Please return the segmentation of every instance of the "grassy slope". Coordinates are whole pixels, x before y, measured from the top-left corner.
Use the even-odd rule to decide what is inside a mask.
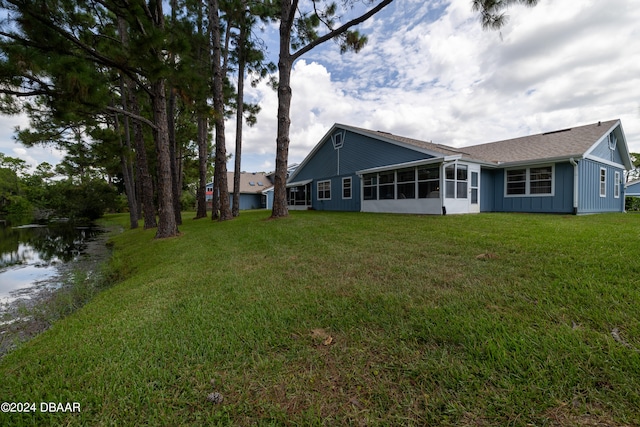
[[[436,217],[294,211],[288,219],[267,222],[265,212],[248,212],[232,222],[184,221],[181,238],[153,241],[154,231],[132,230],[115,238],[116,262],[129,278],[98,296],[92,303],[0,361],[0,395],[3,401],[81,402],[81,414],[0,414],[0,425],[56,422],[72,425],[178,425],[205,424],[236,425],[434,424],[443,425],[640,425],[640,267],[638,261],[640,216],[618,214],[577,217],[494,214]],[[209,403],[205,397],[214,390],[225,396],[222,404]],[[495,254],[478,260],[477,254]]]

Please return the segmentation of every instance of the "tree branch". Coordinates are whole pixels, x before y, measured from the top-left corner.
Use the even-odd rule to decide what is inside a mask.
[[[383,0],[381,3],[363,15],[350,21],[338,28],[311,42],[291,55],[292,60],[294,61],[317,46],[325,42],[338,36],[346,31],[350,28],[363,22],[364,22],[394,1],[392,0]]]
[[[157,126],[151,121],[144,117],[122,109],[117,107],[109,106],[105,107],[109,111],[125,115],[133,119],[149,126],[154,130],[157,130]]]

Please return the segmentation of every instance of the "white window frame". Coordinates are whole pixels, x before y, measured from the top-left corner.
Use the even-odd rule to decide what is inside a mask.
[[[322,181],[318,181],[317,184],[317,199],[320,200],[331,200],[331,180],[324,180]],[[320,197],[321,192],[326,194],[327,190],[328,192],[328,197]],[[328,184],[328,189],[323,187],[327,186]]]
[[[504,198],[529,197],[553,197],[555,194],[555,180],[556,176],[555,169],[555,164],[545,164],[541,165],[537,165],[517,167],[506,169],[504,175]],[[550,193],[531,193],[531,169],[545,168],[550,166],[551,170],[551,189]],[[508,194],[508,181],[507,176],[509,171],[516,170],[522,170],[525,170],[525,194]]]
[[[599,189],[600,197],[604,198],[605,196],[606,198],[607,175],[607,169],[603,167],[600,168],[599,179]]]
[[[352,177],[343,177],[342,180],[342,199],[344,200],[348,200],[352,199],[353,195],[353,181]],[[349,197],[345,197],[345,191],[347,188],[345,185],[346,182],[349,182],[348,191],[349,189]]]
[[[619,199],[617,198],[621,198],[620,197],[621,175],[619,171],[615,171],[614,174],[614,198]]]

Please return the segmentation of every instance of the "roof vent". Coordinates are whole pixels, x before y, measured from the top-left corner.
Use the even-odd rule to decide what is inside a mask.
[[[568,129],[564,129],[553,131],[548,132],[541,134],[543,135],[547,135],[559,133],[571,131],[573,129],[571,128],[566,128]]]

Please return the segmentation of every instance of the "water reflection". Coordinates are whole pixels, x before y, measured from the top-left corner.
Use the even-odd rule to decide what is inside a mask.
[[[73,224],[66,223],[49,226],[40,226],[34,225],[9,228],[0,226],[0,302],[6,303],[24,295],[22,291],[34,286],[40,282],[56,274],[56,264],[68,262],[80,256],[86,248],[87,242],[101,232],[100,228],[87,226],[79,227]]]

